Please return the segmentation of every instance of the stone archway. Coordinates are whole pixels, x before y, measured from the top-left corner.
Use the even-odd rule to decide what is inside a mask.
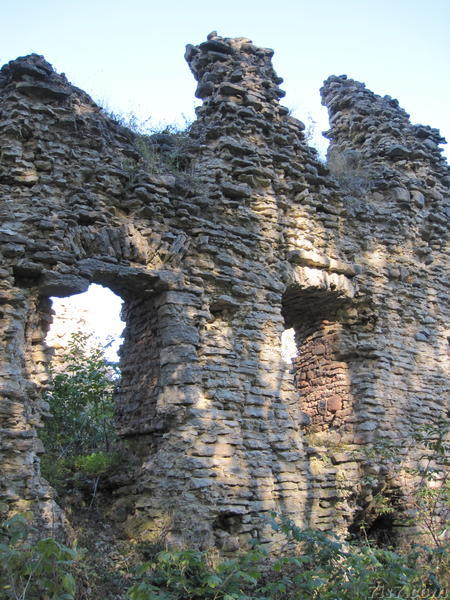
[[[51,303],[48,296],[64,296],[83,291],[93,282],[109,286],[124,299],[126,320],[125,339],[121,355],[122,380],[117,393],[118,417],[117,422],[119,437],[130,442],[134,453],[149,456],[156,441],[173,423],[181,418],[183,398],[189,395],[189,387],[180,388],[180,373],[196,360],[196,321],[189,313],[189,298],[199,304],[192,292],[183,292],[183,285],[175,273],[160,273],[93,261],[79,261],[70,276],[53,272],[42,275],[19,269],[15,271],[15,287],[9,290],[9,304],[4,303],[3,317],[6,353],[4,357],[2,391],[5,399],[1,416],[3,439],[9,436],[11,440],[6,452],[3,484],[6,488],[6,498],[21,510],[31,509],[43,526],[58,532],[63,526],[63,516],[54,501],[53,492],[40,476],[39,456],[44,450],[39,440],[39,429],[47,410],[40,398],[47,381],[47,366],[49,358],[45,343],[45,338],[51,322]]]

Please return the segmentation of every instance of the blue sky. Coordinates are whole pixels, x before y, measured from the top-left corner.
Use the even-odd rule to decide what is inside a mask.
[[[16,3],[3,1],[1,10],[2,32],[0,43],[0,60],[2,64],[21,55],[33,52],[44,54],[57,70],[65,72],[70,80],[114,111],[136,113],[142,118],[151,117],[154,124],[179,120],[183,112],[189,119],[193,117],[195,83],[183,58],[185,43],[201,43],[212,29],[226,37],[247,36],[257,44],[275,48],[274,64],[278,74],[284,78],[287,95],[283,102],[302,120],[310,114],[317,121],[319,130],[327,129],[326,112],[320,105],[319,88],[329,74],[346,74],[365,83],[373,92],[398,98],[401,105],[412,115],[412,120],[437,127],[450,141],[450,122],[448,107],[450,103],[450,0],[285,0],[281,2],[262,0],[230,0],[220,3],[202,0],[191,2],[179,0],[130,0],[126,2],[110,0],[22,0]]]

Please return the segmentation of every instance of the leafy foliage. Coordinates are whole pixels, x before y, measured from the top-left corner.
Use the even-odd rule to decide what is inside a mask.
[[[52,416],[47,421],[42,437],[48,452],[64,457],[69,454],[82,454],[98,448],[108,450],[114,438],[114,425],[113,420],[114,410],[112,398],[115,383],[114,379],[116,373],[113,366],[106,361],[103,350],[100,345],[93,345],[90,337],[82,333],[74,333],[70,341],[64,359],[64,372],[52,372],[52,386],[46,397]]]
[[[255,586],[261,578],[266,554],[263,549],[257,548],[236,558],[222,562],[213,567],[209,562],[207,553],[189,549],[169,552],[165,551],[158,553],[154,562],[144,563],[138,570],[141,581],[133,586],[128,593],[130,600],[176,600],[186,598],[199,599],[218,599],[231,600],[235,598],[247,598],[241,594],[243,589]]]
[[[41,435],[46,451],[42,461],[42,473],[58,489],[64,486],[64,482],[72,476],[74,470],[82,471],[91,476],[98,476],[105,473],[117,462],[117,458],[111,450],[115,440],[113,392],[118,370],[106,360],[103,349],[100,345],[94,343],[89,335],[80,332],[73,335],[63,358],[63,371],[52,371],[51,387],[46,397],[52,415],[47,420]]]
[[[49,537],[37,541],[33,541],[27,515],[17,514],[0,525],[0,599],[5,600],[71,600],[75,598],[76,586],[75,579],[71,571],[74,564],[82,556],[78,550],[72,549]]]
[[[419,427],[414,430],[412,438],[402,442],[401,440],[380,439],[370,448],[362,449],[367,466],[382,466],[385,475],[383,480],[377,475],[369,474],[364,477],[363,484],[374,490],[370,509],[376,516],[394,512],[393,499],[397,505],[397,521],[403,519],[404,524],[415,527],[421,532],[426,534],[436,547],[443,546],[450,530],[450,479],[449,475],[450,455],[450,422],[446,419],[437,419],[433,422]],[[400,486],[404,493],[401,497],[388,498],[386,481],[402,482]],[[416,455],[415,466],[405,465],[398,460],[400,446],[406,456]],[[360,526],[363,530],[367,524],[361,520]]]
[[[170,172],[175,173],[186,172],[190,163],[189,157],[186,152],[189,146],[189,141],[188,129],[182,131],[176,128],[168,127],[157,133],[141,133],[136,135],[135,140],[135,146],[140,155],[145,169],[152,173],[163,173]]]
[[[418,522],[430,535],[435,545],[439,547],[444,543],[450,532],[450,474],[449,470],[450,462],[450,421],[441,419],[417,429],[414,436],[414,441],[426,449],[421,456],[417,467],[409,468],[408,472],[415,477],[416,482],[413,491],[411,504],[414,514],[413,521]]]
[[[85,473],[97,477],[107,474],[113,467],[117,465],[121,458],[117,454],[100,451],[101,452],[96,452],[86,455],[77,457],[74,462],[76,468]]]
[[[208,553],[190,549],[160,551],[154,559],[139,566],[136,571],[135,582],[125,595],[130,600],[368,600],[436,600],[448,598],[449,549],[416,547],[405,555],[363,544],[351,545],[320,531],[300,529],[287,519],[279,518],[273,521],[273,528],[286,537],[287,549],[281,557],[271,556],[267,549],[257,544],[251,549],[231,559],[214,562]],[[29,525],[24,515],[15,515],[0,527],[0,599],[5,600],[76,600],[76,583],[73,575],[75,564],[82,556],[79,551],[67,547],[51,538],[31,542]],[[98,573],[92,573],[90,578],[96,580]]]
[[[285,535],[290,549],[280,558],[271,557],[260,544],[234,558],[213,565],[205,552],[182,550],[160,552],[153,561],[143,564],[138,571],[139,581],[129,589],[128,596],[129,600],[200,600],[204,599],[219,600],[364,600],[368,599],[429,600],[448,597],[444,573],[449,564],[449,550],[417,548],[403,555],[384,549],[359,544],[355,546],[343,543],[335,537],[319,531],[299,529],[289,519],[277,519],[273,524],[274,528]],[[421,561],[426,555],[427,563]]]

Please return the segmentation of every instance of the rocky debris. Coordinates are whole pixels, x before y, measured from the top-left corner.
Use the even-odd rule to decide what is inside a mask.
[[[108,117],[84,94],[37,55],[16,59],[0,70],[0,311],[2,388],[0,457],[4,474],[0,494],[13,506],[29,507],[50,526],[50,513],[62,527],[62,517],[49,487],[40,476],[38,430],[47,409],[39,398],[47,381],[45,337],[51,321],[50,296],[80,292],[93,282],[108,286],[124,299],[125,341],[121,350],[121,383],[117,393],[118,432],[139,466],[117,479],[110,515],[136,537],[212,545],[231,552],[257,532],[265,540],[265,517],[272,510],[284,512],[300,524],[344,532],[356,515],[364,465],[351,451],[384,436],[398,441],[411,435],[412,428],[445,414],[445,289],[448,171],[439,151],[440,135],[433,128],[411,125],[405,112],[389,97],[381,98],[346,76],[328,78],[322,93],[331,115],[329,162],[324,166],[304,139],[304,125],[279,104],[281,80],[271,65],[272,50],[257,47],[247,38],[223,38],[212,32],[205,43],[186,48],[186,58],[198,84],[196,95],[204,100],[183,149],[190,172],[151,173],[145,168],[132,132]],[[291,366],[282,357],[281,334],[288,326],[295,328],[298,353]],[[162,151],[172,151],[170,133],[153,140]]]

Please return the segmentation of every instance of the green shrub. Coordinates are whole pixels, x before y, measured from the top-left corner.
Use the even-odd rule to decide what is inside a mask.
[[[186,173],[190,164],[188,149],[190,144],[189,131],[189,125],[184,131],[174,127],[168,127],[158,132],[150,133],[137,133],[135,136],[135,146],[141,158],[144,168],[151,173]]]
[[[71,569],[75,563],[81,556],[79,551],[70,548],[51,538],[40,539],[35,542],[32,538],[32,532],[27,519],[27,515],[18,514],[3,522],[0,527],[0,599],[5,600],[71,600],[75,599],[76,585]]]
[[[416,467],[406,469],[416,479],[412,495],[412,506],[414,513],[414,521],[420,525],[422,529],[426,531],[438,548],[443,545],[448,538],[450,530],[450,423],[448,419],[441,418],[429,424],[416,428],[414,435],[414,444],[424,448]]]
[[[363,544],[348,544],[331,535],[318,531],[300,529],[287,519],[278,519],[272,523],[275,530],[284,534],[287,543],[284,555],[280,557],[271,556],[267,549],[258,544],[232,559],[214,562],[207,552],[189,549],[159,552],[152,560],[141,565],[137,570],[134,583],[127,592],[128,600],[367,600],[435,600],[448,598],[449,547],[431,548],[418,547],[409,552],[401,554]],[[30,539],[30,528],[24,515],[16,515],[0,526],[0,599],[5,600],[74,600],[76,583],[72,573],[80,553],[50,538],[34,541]],[[90,577],[94,581],[98,574],[94,571]],[[83,571],[89,572],[89,561]]]
[[[332,535],[312,530],[303,530],[295,526],[291,521],[285,519],[275,524],[289,539],[298,544],[296,552],[278,560],[275,565],[281,574],[287,571],[289,576],[284,576],[285,591],[294,592],[286,598],[307,598],[325,600],[355,600],[395,598],[399,600],[430,600],[436,598],[446,598],[445,579],[443,575],[449,563],[449,549],[444,550],[433,548],[417,547],[410,551],[400,554],[387,549],[375,547],[365,543],[350,544],[341,541]],[[421,561],[426,555],[427,561]]]
[[[106,474],[120,462],[120,456],[115,453],[109,453],[101,451],[99,452],[94,452],[88,455],[80,456],[75,458],[74,462],[76,469],[93,477],[99,477]]]
[[[366,508],[366,514],[372,513],[372,517],[394,512],[397,523],[414,527],[419,535],[425,536],[436,548],[446,543],[450,529],[450,479],[449,475],[450,453],[450,420],[442,418],[428,424],[416,427],[409,438],[394,441],[388,438],[380,438],[369,447],[358,450],[365,456],[366,467],[383,466],[384,477],[369,471],[361,480],[362,484],[373,492],[370,506]],[[399,459],[399,447],[403,448],[403,455],[408,456],[415,456],[415,464],[405,466]],[[359,525],[363,532],[368,526],[363,518]],[[392,487],[392,481],[396,482],[397,489]]]
[[[207,553],[193,550],[164,551],[157,554],[154,560],[143,564],[137,572],[138,582],[128,590],[129,600],[362,600],[368,599],[429,600],[448,598],[445,577],[449,564],[449,549],[418,548],[402,555],[389,550],[371,547],[365,544],[352,545],[343,542],[331,535],[318,531],[300,529],[287,519],[273,521],[274,528],[285,535],[289,550],[282,556],[277,558],[269,555],[267,551],[259,545],[231,560],[226,560],[214,565]]]
[[[112,464],[117,458],[110,452],[115,440],[113,392],[117,376],[117,369],[106,360],[102,347],[93,343],[89,335],[77,333],[72,336],[65,354],[62,358],[63,370],[59,372],[51,371],[51,387],[45,398],[48,403],[51,415],[47,420],[40,436],[47,451],[41,461],[43,475],[59,490],[82,462],[81,457],[88,455],[85,459],[86,473],[99,471],[106,472],[106,463]]]
[[[158,553],[154,561],[145,563],[138,569],[137,573],[141,580],[130,589],[128,593],[129,600],[181,600],[188,598],[193,600],[210,599],[219,599],[228,600],[250,598],[242,593],[244,588],[255,587],[262,575],[263,559],[267,558],[264,550],[256,549],[248,552],[234,559],[222,562],[213,568],[206,553],[190,549],[173,551],[165,551]]]
[[[42,437],[47,451],[60,456],[71,454],[80,454],[99,448],[108,450],[114,438],[114,407],[112,396],[117,376],[116,367],[107,361],[102,347],[94,343],[89,335],[79,332],[74,334],[69,342],[66,352],[62,357],[64,368],[62,372],[51,371],[51,388],[45,398],[49,404],[51,416],[46,422]]]

